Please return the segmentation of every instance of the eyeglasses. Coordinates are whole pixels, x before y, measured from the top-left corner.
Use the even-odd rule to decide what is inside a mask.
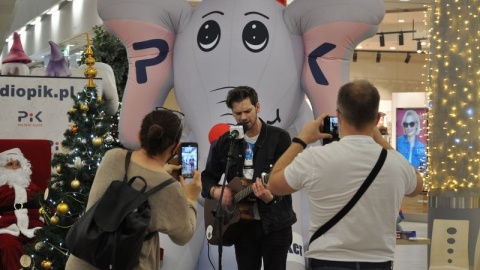
[[[404,122],[403,125],[404,128],[407,128],[408,126],[413,127],[417,124],[414,122],[408,122],[410,123]]]
[[[184,126],[184,122],[185,114],[181,112],[176,110],[172,110],[164,107],[156,107],[155,110],[160,111],[162,110],[171,112],[177,116],[180,121],[180,126],[178,130],[176,136],[175,134],[174,142],[178,141],[177,140],[177,138],[180,132],[183,128]]]

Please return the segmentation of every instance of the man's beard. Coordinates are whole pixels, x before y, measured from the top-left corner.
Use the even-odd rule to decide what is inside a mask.
[[[25,188],[29,186],[31,181],[30,177],[31,173],[31,169],[23,169],[23,168],[15,170],[8,169],[4,168],[0,168],[0,186],[7,184],[11,186],[14,184],[18,185]]]

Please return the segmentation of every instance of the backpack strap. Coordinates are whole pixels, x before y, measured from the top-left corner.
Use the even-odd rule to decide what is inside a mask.
[[[129,166],[130,160],[132,155],[132,151],[130,150],[129,150],[126,155],[125,162],[125,173],[123,182],[127,183],[127,173]]]

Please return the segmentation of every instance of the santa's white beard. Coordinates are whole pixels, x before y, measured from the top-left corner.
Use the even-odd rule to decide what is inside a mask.
[[[31,181],[30,177],[31,173],[31,169],[23,169],[23,168],[15,170],[8,169],[1,167],[0,168],[0,186],[7,184],[11,186],[14,184],[18,185],[25,188],[29,186]]]

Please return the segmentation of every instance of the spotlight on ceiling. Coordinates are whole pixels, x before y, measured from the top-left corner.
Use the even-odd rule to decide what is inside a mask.
[[[398,39],[398,44],[401,46],[405,45],[404,44],[404,36],[402,30],[399,34]]]
[[[422,53],[422,48],[421,41],[419,40],[417,40],[417,53]]]
[[[379,37],[380,46],[383,47],[385,46],[385,38],[383,33],[381,33]]]
[[[353,62],[357,62],[357,56],[358,58],[357,51],[354,51],[353,56]]]
[[[408,52],[404,62],[407,64],[409,63],[411,58],[411,54],[409,53]]]
[[[377,52],[376,59],[376,63],[380,63],[381,59],[381,53],[379,52]]]

